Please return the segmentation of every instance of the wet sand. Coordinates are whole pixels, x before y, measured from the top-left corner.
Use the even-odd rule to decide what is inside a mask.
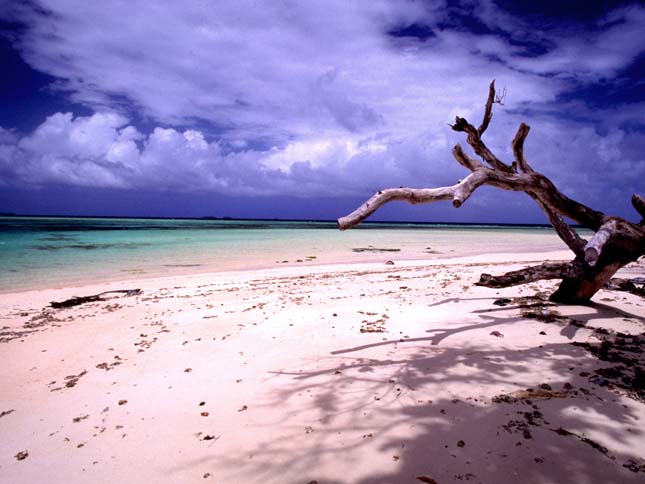
[[[543,260],[543,254],[484,255],[461,259],[403,262],[387,252],[379,262],[350,265],[283,266],[278,269],[190,275],[4,294],[0,303],[0,472],[2,482],[106,483],[110,482],[329,483],[481,482],[486,483],[636,483],[645,480],[645,404],[642,393],[645,305],[643,299],[627,293],[601,290],[590,306],[555,306],[535,296],[547,294],[557,283],[548,281],[499,290],[473,286],[482,272],[497,274]],[[140,295],[106,294],[104,300],[61,309],[47,307],[51,301],[133,288],[143,289]],[[625,275],[643,275],[644,261],[626,268]],[[566,251],[546,254],[552,260],[570,258]]]

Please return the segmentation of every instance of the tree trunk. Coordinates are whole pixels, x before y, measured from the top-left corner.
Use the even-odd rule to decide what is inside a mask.
[[[372,214],[381,206],[392,201],[400,200],[412,203],[430,203],[441,200],[451,200],[455,208],[460,207],[480,185],[488,185],[507,190],[526,192],[543,210],[559,236],[574,253],[575,259],[567,263],[547,263],[498,276],[483,274],[477,285],[489,287],[506,287],[546,279],[562,279],[561,285],[550,299],[564,303],[585,303],[623,266],[645,255],[645,199],[636,193],[632,198],[632,204],[642,219],[638,224],[594,210],[562,194],[548,178],[533,169],[524,156],[523,146],[530,129],[528,125],[521,123],[512,143],[514,161],[509,165],[497,158],[482,141],[482,137],[491,120],[493,104],[502,102],[495,96],[494,80],[490,85],[482,123],[477,129],[464,118],[457,117],[452,130],[467,133],[467,142],[482,161],[473,158],[466,154],[459,144],[454,147],[452,153],[458,163],[470,170],[470,174],[453,186],[434,188],[393,188],[379,191],[360,207],[350,214],[338,220],[339,229],[344,230],[359,223]],[[594,236],[588,241],[584,240],[564,221],[565,216],[594,231]]]

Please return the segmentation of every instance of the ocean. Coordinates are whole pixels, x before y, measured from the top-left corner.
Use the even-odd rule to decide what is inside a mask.
[[[333,222],[279,221],[251,220],[93,218],[77,217],[0,217],[0,292],[70,286],[86,283],[164,276],[185,273],[272,268],[288,265],[306,265],[351,262],[382,262],[389,260],[443,259],[485,253],[509,253],[567,249],[550,227],[387,223],[366,223],[341,233]]]

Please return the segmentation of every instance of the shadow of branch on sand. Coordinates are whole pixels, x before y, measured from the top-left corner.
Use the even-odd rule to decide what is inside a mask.
[[[527,483],[577,482],[618,484],[642,482],[645,473],[643,420],[645,413],[643,402],[626,398],[620,379],[597,378],[614,363],[593,352],[609,339],[630,341],[632,348],[623,345],[634,365],[643,367],[642,334],[631,337],[617,335],[605,327],[616,315],[614,307],[599,304],[577,309],[574,315],[566,316],[582,322],[570,337],[561,333],[570,324],[563,320],[541,322],[517,316],[517,306],[472,314],[474,319],[463,325],[443,322],[440,329],[428,323],[428,337],[393,339],[337,349],[303,366],[268,372],[281,382],[262,405],[268,409],[281,408],[281,430],[263,435],[261,421],[254,428],[259,434],[251,456],[217,456],[256,482],[301,482],[366,484],[420,482],[417,477],[425,476],[438,482]],[[507,343],[504,338],[491,336],[485,341],[472,335],[496,326],[507,332],[541,331],[549,334],[542,344],[527,339],[525,344]],[[643,323],[642,317],[622,312],[637,327]],[[595,333],[602,327],[602,337]]]

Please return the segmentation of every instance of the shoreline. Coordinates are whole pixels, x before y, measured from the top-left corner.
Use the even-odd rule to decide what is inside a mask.
[[[342,270],[360,266],[381,266],[387,261],[391,260],[396,265],[404,267],[418,265],[433,265],[467,263],[473,261],[494,263],[515,260],[538,263],[545,260],[557,261],[562,260],[568,260],[573,257],[568,249],[556,250],[547,250],[528,253],[522,252],[493,252],[485,254],[453,256],[455,257],[400,259],[396,258],[397,253],[391,254],[374,254],[371,260],[356,261],[347,258],[326,262],[304,259],[302,263],[292,262],[284,265],[276,262],[249,266],[235,269],[226,268],[221,270],[214,270],[214,266],[206,265],[183,265],[172,266],[172,274],[158,274],[122,272],[119,277],[115,275],[102,277],[100,282],[96,282],[96,273],[73,281],[47,282],[28,288],[19,288],[11,290],[0,289],[0,295],[4,296],[16,293],[35,292],[51,290],[82,289],[91,286],[113,285],[121,283],[133,285],[142,281],[150,281],[180,277],[200,276],[226,274],[239,274],[255,272],[259,273],[317,269],[322,270]]]
[[[473,286],[481,272],[502,273],[545,258],[543,252],[518,254],[482,254],[455,259],[283,267],[268,269],[183,275],[11,293],[0,300],[1,334],[0,473],[13,484],[35,482],[47,474],[49,482],[178,482],[359,484],[417,482],[420,475],[439,482],[526,483],[578,482],[593,483],[639,483],[644,476],[645,405],[621,379],[624,373],[607,370],[626,363],[600,360],[593,352],[604,340],[616,353],[636,360],[624,372],[643,366],[643,354],[628,349],[644,338],[645,301],[631,294],[600,290],[592,306],[561,306],[535,299],[535,293],[548,293],[557,282],[545,281],[499,290]],[[48,302],[110,290],[142,288],[140,296],[111,295],[104,300],[55,311]],[[567,251],[549,252],[551,258],[570,258]],[[626,270],[644,273],[645,260]]]
[[[165,221],[166,228],[142,221],[131,224],[124,222],[106,222],[106,227],[79,221],[75,229],[55,228],[45,223],[37,224],[30,230],[22,230],[18,223],[4,235],[0,260],[6,269],[0,277],[0,293],[56,286],[81,285],[88,281],[103,280],[145,279],[180,274],[265,269],[286,266],[325,265],[343,263],[383,262],[387,260],[436,260],[466,256],[483,252],[500,253],[523,253],[530,247],[539,250],[556,251],[566,248],[552,229],[536,228],[446,228],[439,227],[416,230],[398,229],[377,226],[369,230],[320,230],[293,227],[289,222],[258,228],[248,225],[243,228],[222,229],[226,224],[220,223],[206,230],[198,230],[173,221]]]

